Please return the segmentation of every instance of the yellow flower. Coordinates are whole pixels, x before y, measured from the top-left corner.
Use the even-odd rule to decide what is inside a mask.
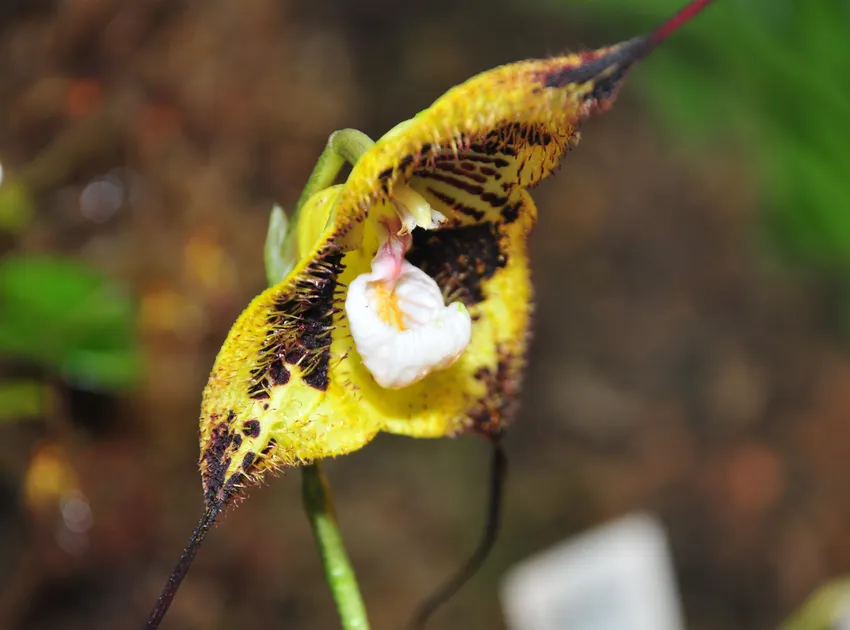
[[[447,92],[426,110],[396,126],[375,143],[354,130],[333,133],[289,224],[280,209],[273,210],[266,247],[266,264],[273,286],[254,299],[234,324],[218,355],[203,397],[201,413],[201,465],[206,509],[151,615],[147,628],[157,628],[216,515],[246,486],[255,484],[267,470],[297,466],[358,450],[381,431],[415,437],[440,437],[475,431],[496,441],[512,417],[524,369],[532,308],[532,295],[527,244],[538,216],[528,190],[554,171],[567,149],[578,140],[577,126],[594,113],[610,107],[629,68],[712,0],[695,0],[650,35],[594,51],[506,65],[481,74]],[[480,546],[461,572],[424,604],[417,616],[417,626],[478,567],[494,539],[505,460],[498,443],[494,451],[488,524]],[[344,185],[331,185],[345,159],[354,165]]]
[[[697,0],[653,34],[599,50],[507,65],[481,74],[452,89],[412,119],[401,123],[363,152],[344,184],[321,189],[302,204],[292,221],[286,243],[287,275],[250,304],[232,328],[217,358],[203,398],[201,418],[201,465],[208,508],[219,509],[241,487],[271,468],[296,466],[360,449],[380,431],[419,437],[439,437],[470,432],[496,437],[511,419],[524,368],[533,299],[526,241],[537,220],[537,210],[527,190],[552,173],[571,144],[578,140],[577,127],[593,113],[610,107],[628,69],[709,0]]]

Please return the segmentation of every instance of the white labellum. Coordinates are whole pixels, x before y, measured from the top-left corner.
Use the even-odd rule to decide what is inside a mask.
[[[395,272],[390,275],[383,270],[382,255],[380,251],[373,262],[372,273],[359,275],[349,286],[345,306],[351,332],[357,349],[365,365],[379,385],[386,388],[402,388],[415,383],[434,371],[448,368],[459,358],[470,342],[471,334],[471,318],[465,306],[459,301],[446,306],[441,292],[434,280],[421,270],[401,258]]]

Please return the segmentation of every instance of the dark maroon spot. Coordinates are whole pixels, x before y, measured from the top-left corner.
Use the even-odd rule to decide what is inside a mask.
[[[501,214],[506,224],[510,224],[517,220],[521,206],[521,202],[517,202],[512,204],[507,204],[502,208]]]
[[[407,155],[399,161],[397,168],[403,171],[407,169],[414,161],[414,157],[411,155]]]
[[[466,215],[471,217],[477,221],[479,221],[483,219],[486,214],[482,211],[466,205],[457,201],[452,197],[446,194],[436,190],[429,186],[427,189],[429,193],[452,209]]]
[[[312,387],[321,391],[326,391],[329,384],[328,368],[329,366],[327,360],[325,362],[315,367],[303,377],[304,382]]]
[[[271,398],[269,392],[265,389],[266,385],[265,381],[261,381],[256,383],[250,387],[248,393],[250,398],[254,400],[262,400]]]
[[[492,378],[491,373],[489,369],[485,367],[479,367],[472,376],[477,380],[482,381],[487,381]]]
[[[484,191],[482,186],[464,181],[456,177],[431,171],[426,171],[417,173],[418,176],[441,182],[459,189],[471,195],[480,196]]]
[[[255,439],[259,437],[260,433],[261,427],[259,420],[253,419],[254,420],[249,420],[243,423],[242,427],[242,431],[245,436],[251,438]]]
[[[445,172],[451,173],[460,177],[464,177],[472,180],[477,183],[482,184],[486,183],[487,179],[484,175],[459,168],[449,161],[435,164],[435,168]],[[474,168],[474,164],[467,164],[470,166]]]
[[[204,494],[205,501],[208,506],[221,506],[228,500],[230,492],[225,492],[225,476],[232,459],[225,455],[233,442],[235,433],[231,431],[231,426],[235,418],[235,412],[231,410],[226,421],[213,426],[202,456],[203,470]]]
[[[243,471],[248,472],[254,462],[256,455],[254,452],[249,451],[244,455],[241,466]]]
[[[506,156],[515,157],[518,153],[516,149],[513,145],[506,142],[500,134],[502,131],[497,131],[490,134],[490,139],[484,144],[475,144],[471,145],[471,149],[490,155],[501,154]]]
[[[290,380],[290,373],[281,360],[277,359],[270,365],[269,374],[273,385],[285,385]]]
[[[482,287],[483,280],[489,278],[506,265],[507,261],[500,248],[498,229],[493,223],[482,223],[476,225],[450,229],[428,231],[416,229],[413,233],[413,246],[407,257],[410,263],[418,267],[434,279],[444,293],[454,295],[457,290],[458,299],[468,306],[481,302],[485,298]]]
[[[509,198],[505,197],[502,197],[490,192],[488,192],[481,195],[481,199],[489,204],[495,208],[500,208],[506,204]]]
[[[481,155],[483,152],[483,145],[471,145],[470,150],[475,151],[479,149],[478,153],[462,153],[462,160],[483,164],[491,164],[495,167],[500,169],[509,166],[509,162],[504,159],[487,155]],[[455,160],[454,156],[450,154],[436,156],[436,162]]]
[[[285,353],[285,360],[287,364],[293,365],[298,364],[306,354],[306,350],[302,346],[298,346],[291,348],[287,349]]]

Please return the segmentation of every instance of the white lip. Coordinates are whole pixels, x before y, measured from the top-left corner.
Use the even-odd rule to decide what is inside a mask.
[[[392,293],[403,319],[404,329],[400,330],[379,318],[378,299],[386,299],[378,296],[377,285],[388,281],[375,272],[360,275],[349,285],[345,308],[354,342],[364,364],[381,387],[394,389],[408,386],[426,377],[431,372],[448,368],[461,356],[471,340],[471,319],[465,306],[458,302],[445,306],[441,291],[433,279],[407,261],[403,261]]]

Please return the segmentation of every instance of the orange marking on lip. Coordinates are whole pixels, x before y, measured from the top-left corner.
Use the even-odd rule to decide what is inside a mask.
[[[404,320],[404,314],[399,306],[397,296],[394,290],[390,289],[385,282],[376,283],[371,292],[374,301],[377,307],[377,314],[381,321],[399,331],[408,330]]]

